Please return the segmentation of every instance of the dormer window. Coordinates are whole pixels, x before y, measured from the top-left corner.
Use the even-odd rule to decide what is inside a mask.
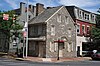
[[[83,19],[82,18],[82,11],[80,9],[79,14],[79,18]]]
[[[91,18],[94,23],[95,20],[95,15],[92,14]]]

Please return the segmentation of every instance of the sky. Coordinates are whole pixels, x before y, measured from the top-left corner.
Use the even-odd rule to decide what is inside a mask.
[[[35,5],[36,3],[40,3],[44,4],[45,7],[49,7],[52,6],[50,7],[55,6],[61,6],[59,5],[72,6],[73,5],[86,10],[94,13],[97,13],[97,11],[100,7],[100,0],[29,0],[29,4]],[[20,2],[25,2],[25,4],[27,0],[0,0],[0,10],[5,11],[11,10],[19,8],[20,4]]]

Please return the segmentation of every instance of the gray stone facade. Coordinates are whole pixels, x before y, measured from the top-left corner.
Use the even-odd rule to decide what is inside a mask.
[[[31,54],[29,55],[35,56],[33,55],[36,54],[36,56],[49,58],[52,57],[57,57],[58,51],[59,50],[59,58],[60,57],[76,57],[76,40],[75,35],[76,37],[74,22],[73,20],[64,6],[60,6],[60,7],[51,8],[46,10],[42,13],[30,21],[29,24],[29,48],[31,48],[31,49],[28,51],[32,53],[32,51],[35,54]],[[37,26],[42,25],[40,24],[44,24],[46,25],[42,28],[45,28],[45,30],[42,30],[42,32],[45,31],[45,35],[43,36],[42,34],[36,36],[32,36],[32,35],[30,37],[30,34],[35,34],[33,33],[35,32],[31,29],[33,29],[37,27],[37,35],[38,34],[39,34],[40,30],[39,32],[40,28],[38,28]],[[58,50],[58,43],[56,41],[59,39],[65,42],[62,42],[60,45],[59,43],[59,48]],[[34,51],[32,50],[32,46],[35,47]],[[34,25],[38,25],[35,27],[34,26]],[[33,45],[34,43],[34,46]]]
[[[76,47],[75,43],[76,45],[75,40],[75,27],[73,23],[74,23],[68,12],[65,8],[66,7],[61,7],[61,10],[60,8],[56,14],[55,12],[55,15],[51,17],[52,18],[48,20],[47,23],[47,35],[46,48],[47,48],[46,53],[46,57],[57,57],[57,50],[51,49],[55,51],[50,51],[50,42],[54,44],[55,44],[55,42],[53,42],[59,40],[57,39],[62,39],[62,38],[66,39],[64,43],[64,48],[60,51],[62,51],[62,57],[75,57],[76,55],[75,45]],[[51,33],[51,28],[52,24],[55,28],[55,35],[52,36]],[[57,20],[57,16],[58,18],[60,14],[61,16],[61,22],[58,22]],[[72,45],[71,46],[70,51],[68,51],[68,47],[69,49],[68,44]],[[70,34],[71,32],[70,37],[68,31],[71,31]],[[66,23],[67,22],[69,23]]]

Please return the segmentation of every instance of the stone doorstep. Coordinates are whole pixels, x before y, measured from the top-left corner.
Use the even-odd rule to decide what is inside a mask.
[[[51,58],[42,58],[42,61],[47,62],[51,62],[52,61]]]

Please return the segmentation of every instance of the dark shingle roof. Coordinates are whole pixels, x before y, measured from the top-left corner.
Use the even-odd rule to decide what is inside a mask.
[[[42,13],[31,20],[30,19],[29,24],[39,23],[44,22],[49,18],[58,10],[63,6],[57,6],[59,7],[55,7],[53,8],[47,9],[44,11]]]

